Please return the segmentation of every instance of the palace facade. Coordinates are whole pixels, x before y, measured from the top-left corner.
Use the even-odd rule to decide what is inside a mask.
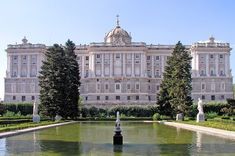
[[[130,34],[119,26],[119,21],[117,20],[117,26],[105,35],[104,42],[98,43],[91,43],[88,45],[77,45],[75,51],[80,68],[81,82],[80,92],[85,105],[91,105],[133,104],[147,104],[156,102],[156,94],[159,90],[166,62],[172,52],[175,45],[148,45],[143,42],[132,42],[132,38]],[[232,79],[230,64],[230,53],[232,49],[228,43],[222,43],[217,41],[211,36],[207,41],[194,43],[191,45],[186,45],[186,49],[191,53],[192,58],[192,97],[195,101],[199,98],[206,101],[223,101],[229,98],[233,98]],[[7,54],[7,68],[5,80],[5,93],[4,102],[31,102],[32,100],[39,99],[39,94],[38,77],[40,68],[44,59],[44,53],[47,49],[47,46],[43,44],[30,44],[25,37],[20,44],[8,45],[6,50]]]

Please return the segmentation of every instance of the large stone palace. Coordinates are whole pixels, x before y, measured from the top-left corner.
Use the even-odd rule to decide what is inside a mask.
[[[91,105],[133,104],[147,104],[156,102],[156,93],[159,92],[161,81],[163,77],[164,68],[167,60],[171,54],[175,45],[163,45],[159,44],[155,45],[152,44],[148,45],[144,42],[132,42],[132,37],[128,32],[121,28],[117,19],[116,27],[105,35],[104,42],[98,43],[91,43],[88,45],[77,45],[75,50],[80,69],[81,81],[80,91],[85,105]],[[201,42],[197,42],[191,45],[186,45],[187,50],[192,54],[192,84],[193,88],[192,93],[192,97],[195,101],[199,98],[206,101],[223,101],[229,98],[233,98],[232,82],[232,78],[230,66],[230,53],[231,49],[229,43],[224,43],[216,41],[212,36],[208,41]],[[4,102],[31,102],[32,100],[39,99],[39,94],[38,77],[40,68],[44,59],[44,53],[47,49],[47,46],[43,44],[30,44],[25,37],[20,44],[8,45],[6,50],[7,54],[7,68],[5,82],[5,93]]]

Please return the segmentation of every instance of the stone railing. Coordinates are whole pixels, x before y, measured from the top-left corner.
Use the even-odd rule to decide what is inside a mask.
[[[194,47],[218,47],[229,48],[230,47],[229,43],[213,43],[207,42],[209,43],[195,43],[191,46]]]
[[[146,43],[142,42],[133,42],[130,44],[116,45],[112,43],[98,42],[95,43],[95,42],[91,43],[90,42],[90,47],[113,47],[117,46],[118,47],[123,47],[121,46],[126,47],[141,46],[146,46]]]
[[[11,45],[12,44],[8,45],[8,49],[18,49],[33,48],[45,48],[47,47],[43,44],[21,44]]]

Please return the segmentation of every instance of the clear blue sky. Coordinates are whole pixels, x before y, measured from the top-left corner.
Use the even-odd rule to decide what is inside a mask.
[[[120,14],[120,26],[132,34],[133,41],[142,41],[151,44],[175,44],[179,39],[184,44],[190,44],[200,40],[207,40],[212,35],[218,40],[231,43],[232,48],[235,48],[235,0],[155,0],[67,0],[6,0],[0,2],[0,57],[1,61],[0,70],[0,98],[3,98],[4,92],[4,81],[7,59],[5,50],[8,44],[21,43],[21,40],[25,35],[31,43],[43,43],[50,46],[54,43],[63,43],[69,38],[77,44],[87,44],[91,42],[102,42],[105,34],[115,26],[116,14]],[[235,75],[235,49],[231,54],[231,67],[233,70],[233,75]]]

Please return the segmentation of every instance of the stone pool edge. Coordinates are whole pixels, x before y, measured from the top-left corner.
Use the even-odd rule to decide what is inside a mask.
[[[41,126],[29,128],[17,130],[6,132],[4,132],[0,133],[0,139],[3,138],[17,135],[25,133],[39,130],[53,127],[65,125],[79,122],[77,121],[69,121],[71,122],[66,122],[53,124]]]
[[[187,130],[199,132],[210,135],[221,137],[223,138],[235,140],[235,132],[231,131],[223,130],[215,128],[205,127],[201,126],[193,125],[186,124],[173,122],[161,121],[155,121],[158,123],[166,125],[175,127],[180,128],[187,129]]]

